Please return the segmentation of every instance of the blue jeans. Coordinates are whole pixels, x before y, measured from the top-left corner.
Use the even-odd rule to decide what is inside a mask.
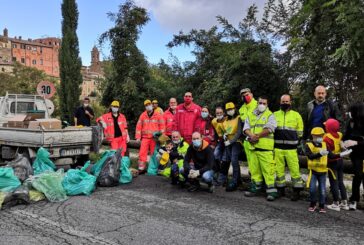
[[[239,162],[239,156],[242,151],[242,147],[240,143],[239,142],[235,142],[225,148],[228,161],[227,162],[223,168],[222,173],[226,176],[227,176],[230,164],[229,162],[230,160],[232,165],[233,171],[233,178],[232,182],[233,184],[237,184],[240,182],[241,176]]]
[[[310,198],[311,204],[315,203],[316,205],[317,201],[316,188],[316,184],[318,181],[319,199],[319,203],[320,207],[323,207],[325,203],[326,189],[326,173],[324,174],[316,174],[313,172],[311,177],[310,184],[309,189],[310,187]]]

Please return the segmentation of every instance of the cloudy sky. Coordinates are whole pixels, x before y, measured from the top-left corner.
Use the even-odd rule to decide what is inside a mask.
[[[245,16],[247,8],[254,3],[262,10],[265,0],[259,0],[255,1],[251,0],[135,0],[136,4],[146,8],[150,16],[151,20],[143,29],[138,45],[151,63],[157,63],[162,58],[168,61],[170,51],[182,61],[192,60],[193,56],[190,53],[190,49],[182,47],[179,48],[167,49],[165,45],[172,39],[173,35],[182,30],[186,32],[193,28],[198,29],[206,29],[217,24],[216,19],[216,15],[221,15],[227,18],[231,23],[236,24]],[[10,37],[20,36],[24,39],[46,37],[52,36],[61,37],[61,10],[60,8],[62,0],[21,0],[17,1],[2,1],[0,21],[0,29],[8,28]],[[90,61],[90,52],[92,48],[97,42],[98,36],[114,24],[107,17],[107,12],[116,12],[119,5],[124,2],[121,0],[77,0],[79,12],[79,20],[78,33],[80,48],[80,55],[84,65],[89,65]],[[103,47],[103,53],[106,57],[109,53],[107,47]]]

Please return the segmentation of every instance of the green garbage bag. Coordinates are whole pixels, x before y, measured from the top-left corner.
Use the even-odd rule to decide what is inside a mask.
[[[148,164],[147,173],[149,175],[157,175],[159,163],[157,159],[158,149],[158,147],[155,147],[155,149],[153,155],[152,155]]]
[[[18,188],[21,184],[20,180],[16,176],[14,173],[14,172],[13,168],[9,167],[2,167],[4,168],[0,168],[0,191],[5,192],[11,192]]]
[[[40,174],[46,171],[50,171],[54,172],[56,168],[56,167],[53,162],[49,159],[50,154],[47,150],[42,147],[40,148],[39,148],[37,152],[35,161],[33,163],[33,167],[34,173],[35,175]]]
[[[108,150],[103,153],[101,157],[92,167],[90,173],[91,171],[91,174],[97,177],[98,177],[105,162],[108,157],[113,155],[117,151],[113,150]]]
[[[39,175],[35,176],[33,181],[30,183],[32,183],[32,187],[45,195],[48,200],[52,202],[58,202],[62,201],[67,200],[67,196],[65,191],[62,185],[62,182],[64,178],[64,169],[60,169],[56,172],[45,172]]]
[[[96,182],[96,177],[87,173],[85,170],[89,167],[90,163],[90,161],[88,161],[81,170],[75,169],[71,169],[67,171],[65,176],[62,182],[62,185],[66,192],[69,196],[85,194],[85,195],[89,195],[94,191]]]
[[[130,169],[129,170],[130,164],[130,158],[128,157],[122,157],[121,162],[120,168],[121,174],[120,173],[119,183],[122,184],[130,183],[132,180],[132,175]]]

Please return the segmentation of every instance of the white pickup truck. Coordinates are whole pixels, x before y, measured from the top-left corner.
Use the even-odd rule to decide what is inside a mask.
[[[31,162],[35,158],[37,149],[44,147],[50,152],[52,160],[58,165],[69,165],[78,161],[82,161],[87,158],[90,151],[98,151],[102,141],[102,132],[101,128],[97,126],[80,128],[70,127],[62,129],[50,129],[46,130],[41,128],[37,129],[19,128],[14,128],[8,127],[7,123],[16,116],[21,115],[26,115],[30,111],[35,111],[44,113],[44,118],[48,120],[53,112],[53,105],[50,101],[45,99],[41,96],[36,95],[6,94],[6,96],[0,98],[0,161],[14,159],[17,152],[27,156]]]

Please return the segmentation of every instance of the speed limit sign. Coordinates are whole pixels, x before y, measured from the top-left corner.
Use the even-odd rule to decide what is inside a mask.
[[[37,93],[42,96],[43,96],[47,99],[51,98],[55,93],[56,91],[54,84],[48,81],[41,81],[37,86]]]

